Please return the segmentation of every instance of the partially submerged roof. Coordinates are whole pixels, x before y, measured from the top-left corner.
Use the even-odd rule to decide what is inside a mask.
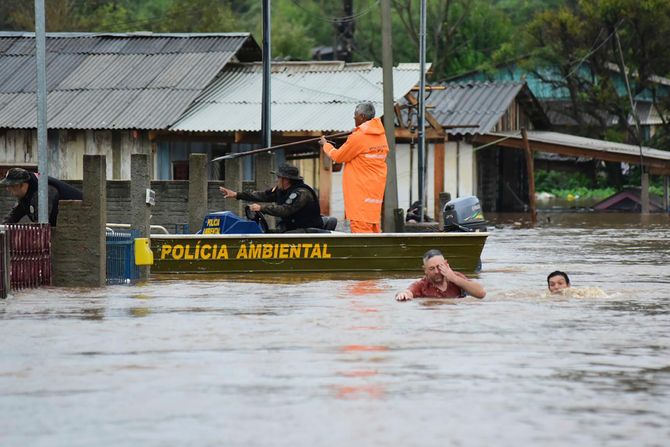
[[[273,63],[271,94],[272,99],[271,124],[273,131],[347,131],[353,128],[353,112],[356,105],[365,101],[373,102],[380,116],[383,110],[382,69],[369,63],[357,63],[349,64],[338,61],[317,62],[289,62]],[[261,130],[262,65],[258,63],[229,64],[214,83],[198,98],[193,106],[171,129],[177,131],[203,131],[224,132]],[[393,70],[395,100],[403,97],[419,80],[419,64],[401,64]]]
[[[640,212],[642,207],[641,192],[639,187],[628,187],[623,190],[618,192],[599,202],[592,206],[593,210],[601,211]],[[664,212],[661,199],[650,194],[649,199],[651,212]]]
[[[540,127],[548,126],[549,122],[540,106],[524,82],[497,81],[490,82],[442,83],[430,85],[434,86],[445,87],[441,90],[432,90],[426,97],[426,103],[433,107],[429,111],[441,125],[446,127],[445,132],[450,135],[471,135],[488,133],[497,130],[497,126],[504,115],[517,100],[522,104],[532,120]],[[456,127],[460,125],[469,127]]]
[[[47,33],[48,126],[52,128],[71,129],[163,129],[175,122],[229,61],[252,61],[261,59],[261,50],[249,33],[198,33],[158,34],[142,33]],[[0,128],[36,128],[35,86],[36,70],[34,33],[0,32]]]

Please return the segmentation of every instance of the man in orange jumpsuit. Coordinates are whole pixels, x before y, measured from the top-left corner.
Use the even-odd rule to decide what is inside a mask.
[[[322,136],[319,143],[324,151],[334,162],[345,163],[343,174],[343,185],[345,217],[350,220],[351,233],[381,233],[380,219],[386,181],[387,169],[386,158],[389,151],[384,128],[380,119],[375,117],[375,109],[372,103],[366,102],[358,105],[355,110],[354,117],[356,128],[340,148],[336,149]]]

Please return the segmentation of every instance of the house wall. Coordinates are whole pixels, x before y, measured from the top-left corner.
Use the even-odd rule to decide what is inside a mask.
[[[154,178],[157,180],[175,180],[174,175],[174,165],[179,162],[188,163],[189,153],[202,153],[206,154],[209,160],[230,153],[234,153],[243,152],[259,148],[260,146],[256,144],[221,143],[207,142],[200,142],[185,139],[181,140],[158,141],[156,145]],[[223,180],[225,177],[225,160],[220,162],[210,163],[209,168],[210,169],[209,176],[210,180]],[[253,156],[243,157],[243,177],[245,181],[254,181],[255,177],[254,172],[255,168]]]
[[[0,163],[13,164],[26,164],[37,163],[36,135],[36,130],[22,130],[0,129]]]
[[[478,176],[477,181],[477,190],[476,194],[480,200],[484,212],[517,212],[526,211],[528,206],[528,180],[526,166],[525,155],[523,151],[517,149],[496,147],[492,146],[476,152]]]
[[[474,150],[472,144],[462,140],[458,142],[457,150],[458,168],[458,183],[457,191],[455,196],[452,193],[452,197],[459,197],[474,195],[474,187],[476,178],[475,171],[475,166]]]
[[[457,168],[458,158],[458,142],[454,141],[449,141],[445,143],[445,192],[449,192],[453,198],[457,198],[458,186],[458,172]]]
[[[107,178],[112,179],[130,179],[130,154],[135,153],[152,153],[152,145],[149,140],[147,132],[123,130],[67,130],[61,129],[48,131],[47,151],[49,158],[49,175],[65,180],[79,179],[83,178],[83,155],[88,154],[106,155],[107,163]],[[38,151],[37,144],[36,129],[17,129],[15,130],[0,130],[0,163],[7,164],[38,164],[37,155]]]
[[[396,144],[396,163],[398,194],[398,206],[406,210],[409,208],[412,203],[419,200],[418,191],[418,176],[417,145],[403,144]],[[427,201],[427,213],[432,218],[435,197],[434,190],[435,179],[434,170],[434,160],[435,148],[433,144],[427,144],[425,190]],[[445,183],[448,183],[447,179],[450,174],[448,168],[448,149],[446,149],[445,165],[442,169],[446,169]]]

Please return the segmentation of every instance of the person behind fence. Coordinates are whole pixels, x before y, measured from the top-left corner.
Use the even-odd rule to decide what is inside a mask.
[[[19,223],[24,216],[33,222],[38,222],[38,180],[39,174],[30,172],[21,168],[12,168],[7,171],[5,178],[0,181],[0,186],[4,186],[11,196],[17,199],[16,204],[3,220],[3,224]],[[57,225],[58,207],[60,200],[83,200],[83,195],[80,190],[64,182],[48,176],[48,221],[52,227]]]
[[[410,300],[414,298],[462,298],[468,295],[481,299],[485,297],[486,293],[483,287],[478,283],[469,279],[464,275],[451,269],[447,261],[439,250],[433,249],[426,252],[423,256],[423,267],[425,274],[424,278],[414,282],[407,289],[396,294],[396,300],[401,301]]]
[[[319,142],[325,154],[335,162],[345,164],[342,179],[342,184],[344,199],[345,217],[350,220],[351,233],[381,233],[381,211],[386,183],[387,169],[386,158],[389,150],[384,128],[380,118],[375,118],[375,109],[373,103],[366,102],[357,105],[354,112],[355,129],[340,148],[336,149],[322,136]]]
[[[420,216],[419,210],[421,207],[421,201],[415,201],[410,207],[407,211],[406,218],[406,222],[411,223],[415,223],[420,221],[419,215]],[[423,208],[423,222],[430,222],[434,221],[427,215],[425,207]]]
[[[219,188],[226,198],[256,202],[275,202],[262,204],[253,202],[249,207],[251,211],[263,213],[281,218],[278,229],[283,232],[302,232],[309,228],[315,228],[322,229],[323,221],[321,217],[319,201],[315,191],[311,187],[304,183],[303,177],[299,175],[299,168],[284,163],[277,171],[277,183],[275,187],[264,191],[242,192],[236,192],[224,187]]]

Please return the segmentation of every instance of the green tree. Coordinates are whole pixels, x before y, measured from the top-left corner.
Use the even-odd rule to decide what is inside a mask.
[[[83,19],[77,10],[76,2],[73,0],[50,0],[45,2],[45,19],[47,31],[80,31],[84,27],[84,23]],[[35,31],[34,23],[35,19],[34,2],[30,1],[12,1],[7,5],[9,22],[10,29]]]
[[[665,41],[663,30],[670,29],[670,3],[663,0],[581,0],[570,6],[554,11],[547,11],[537,15],[527,28],[526,49],[531,56],[524,65],[539,77],[568,93],[573,118],[577,120],[584,133],[593,133],[599,137],[603,137],[611,124],[609,116],[617,117],[617,129],[629,135],[626,139],[637,142],[640,137],[629,117],[631,113],[630,103],[625,93],[624,72],[628,74],[634,96],[646,91],[651,92],[652,100],[661,113],[661,119],[665,120],[669,109],[663,98],[667,98],[668,88],[656,82],[656,76],[664,76],[670,72],[670,50]],[[547,66],[556,68],[560,76],[545,77],[543,71]]]
[[[165,13],[165,17],[157,27],[157,30],[167,32],[226,32],[239,31],[238,19],[233,12],[229,1],[195,0],[175,0],[170,5]]]

